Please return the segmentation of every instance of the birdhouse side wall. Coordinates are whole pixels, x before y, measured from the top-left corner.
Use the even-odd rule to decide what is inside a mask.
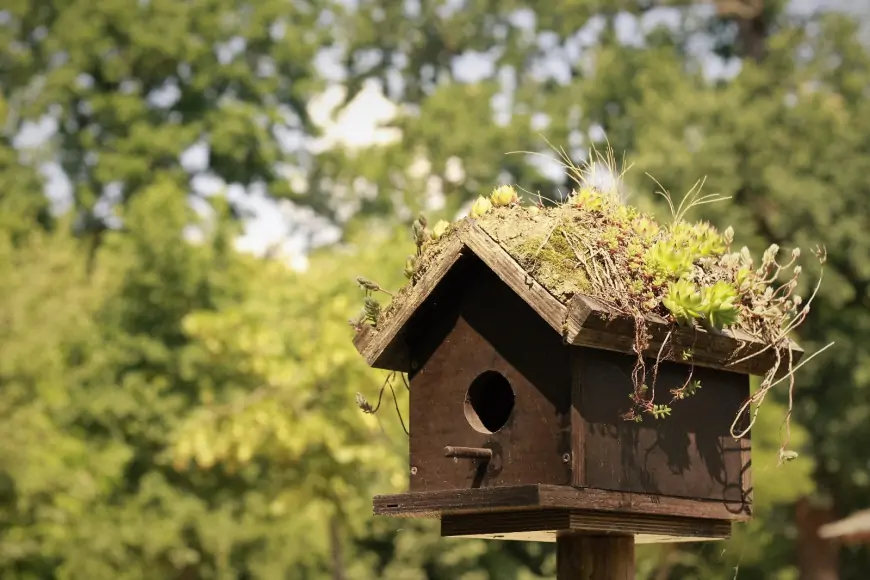
[[[672,409],[670,416],[658,419],[646,414],[640,423],[625,420],[622,415],[631,408],[632,376],[637,360],[634,356],[588,348],[578,348],[572,352],[575,409],[575,444],[581,451],[574,484],[583,487],[749,504],[751,500],[749,437],[735,441],[729,431],[740,407],[749,395],[749,379],[747,375],[664,361],[655,371],[655,361],[646,362],[647,384],[653,385],[652,375],[656,374],[654,404],[669,404]],[[691,381],[700,381],[700,387],[694,395],[674,402],[672,391]]]

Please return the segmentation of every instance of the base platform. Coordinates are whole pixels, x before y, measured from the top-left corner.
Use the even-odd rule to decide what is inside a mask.
[[[598,534],[633,535],[636,543],[655,543],[720,540],[731,536],[731,523],[745,521],[751,518],[751,505],[738,502],[724,502],[551,485],[525,485],[519,486],[443,491],[417,492],[374,497],[374,515],[417,518],[440,518],[442,535],[509,540],[554,542],[559,532]]]

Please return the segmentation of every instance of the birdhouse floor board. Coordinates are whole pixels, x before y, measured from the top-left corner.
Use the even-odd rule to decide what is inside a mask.
[[[702,538],[715,539],[729,538],[731,531],[731,521],[655,515],[597,512],[582,510],[556,509],[544,509],[465,514],[444,514],[441,519],[441,536],[458,536],[481,535],[493,537],[499,535],[515,533],[544,532],[552,535],[553,541],[557,532],[579,532],[593,534],[611,534],[632,535],[639,534],[650,537],[680,538],[697,540]]]
[[[739,502],[713,501],[645,494],[551,485],[523,485],[518,486],[422,492],[374,496],[374,514],[398,517],[422,518],[441,517],[445,515],[507,511],[551,509],[562,509],[612,513],[622,515],[650,515],[730,521],[748,521],[751,515],[751,505]]]

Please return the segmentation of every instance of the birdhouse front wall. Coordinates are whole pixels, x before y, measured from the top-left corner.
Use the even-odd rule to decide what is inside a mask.
[[[412,365],[410,403],[410,491],[452,490],[542,483],[560,485],[571,484],[571,348],[563,344],[560,336],[493,273],[476,260],[468,260],[459,275],[446,280],[424,312],[425,323],[419,321],[409,338]],[[491,449],[491,461],[445,457],[446,446]]]

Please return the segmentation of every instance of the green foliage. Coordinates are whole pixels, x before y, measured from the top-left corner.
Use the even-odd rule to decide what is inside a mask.
[[[702,316],[704,306],[704,302],[701,294],[693,283],[685,279],[681,279],[670,283],[666,295],[663,299],[663,303],[679,323],[690,325],[692,321]]]
[[[721,280],[710,286],[705,286],[701,292],[701,300],[700,313],[711,327],[718,329],[735,325],[738,319],[738,311],[735,302],[739,296],[733,286],[727,282]]]
[[[649,250],[646,256],[646,265],[651,271],[658,272],[669,278],[681,278],[692,271],[694,262],[692,253],[690,249],[681,247],[672,241],[659,241]]]
[[[650,412],[654,417],[656,419],[663,419],[669,416],[671,412],[671,408],[667,405],[661,404],[654,404],[650,410]]]

